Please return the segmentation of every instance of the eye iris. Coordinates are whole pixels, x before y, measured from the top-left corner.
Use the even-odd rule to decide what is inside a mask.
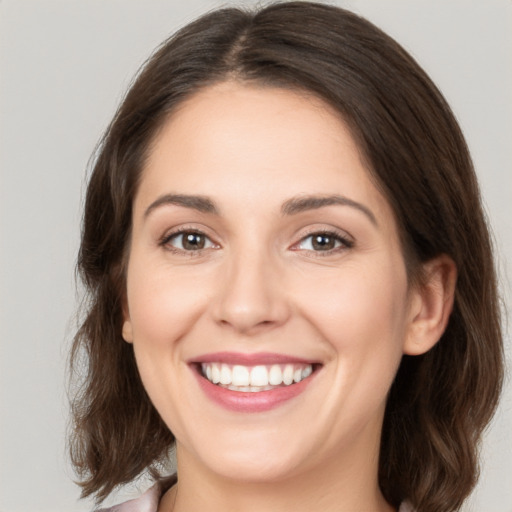
[[[319,234],[312,237],[312,247],[316,250],[329,250],[335,247],[335,238],[324,234]]]
[[[203,249],[205,245],[205,238],[203,235],[196,233],[187,233],[183,235],[183,239],[182,241],[184,249],[189,250],[196,250]]]

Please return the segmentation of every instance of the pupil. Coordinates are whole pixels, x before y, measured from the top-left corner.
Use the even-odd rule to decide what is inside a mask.
[[[334,248],[334,239],[326,235],[316,235],[313,239],[313,240],[312,244],[314,249],[324,250],[328,250]]]
[[[183,243],[184,248],[187,249],[195,250],[204,248],[205,240],[203,236],[199,234],[195,233],[189,233],[184,236]]]

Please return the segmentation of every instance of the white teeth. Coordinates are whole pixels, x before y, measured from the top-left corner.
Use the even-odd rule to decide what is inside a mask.
[[[211,379],[214,384],[218,384],[219,383],[221,379],[221,375],[219,365],[215,364],[214,364],[212,365],[211,366],[212,370],[211,371],[212,375]]]
[[[226,387],[231,390],[246,392],[250,391],[250,386],[244,386],[230,385]]]
[[[251,369],[250,376],[250,382],[251,386],[266,386],[269,384],[268,379],[268,372],[265,366],[256,366]]]
[[[235,365],[232,370],[231,384],[238,386],[249,386],[250,381],[249,378],[249,368],[239,365]]]
[[[275,364],[270,366],[260,365],[252,367],[241,365],[232,365],[211,362],[201,364],[202,374],[211,382],[235,391],[246,392],[255,392],[269,390],[282,385],[288,386],[298,382],[310,376],[313,371],[313,366],[310,364]]]
[[[274,365],[270,368],[269,377],[269,384],[275,386],[282,384],[282,371],[280,366],[278,365]]]
[[[285,385],[289,385],[293,383],[294,370],[293,365],[290,365],[290,364],[285,366],[285,368],[283,372],[283,382]]]
[[[220,376],[220,384],[227,385],[231,384],[232,382],[232,373],[230,369],[227,365],[223,364],[221,365]]]

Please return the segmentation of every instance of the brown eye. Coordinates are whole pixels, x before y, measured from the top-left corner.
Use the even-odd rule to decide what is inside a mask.
[[[313,249],[321,251],[326,250],[334,249],[336,245],[336,239],[332,236],[325,234],[318,234],[312,236],[311,244]]]
[[[194,250],[203,249],[205,245],[205,236],[198,233],[186,233],[182,235],[183,239],[182,242],[184,250]]]
[[[353,246],[353,242],[334,232],[317,232],[319,233],[314,233],[303,238],[298,245],[298,249],[317,252],[327,252],[334,251],[341,249],[351,248]]]
[[[174,233],[163,241],[163,245],[167,245],[171,248],[183,251],[199,251],[203,249],[213,247],[213,243],[207,236],[202,233],[193,231],[184,231],[182,232]]]

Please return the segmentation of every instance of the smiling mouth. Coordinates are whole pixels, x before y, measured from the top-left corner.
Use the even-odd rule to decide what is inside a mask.
[[[201,375],[211,383],[218,386],[232,391],[247,392],[258,392],[267,391],[296,384],[310,377],[318,365],[305,363],[295,363],[264,365],[247,366],[238,364],[233,365],[217,362],[206,362],[198,365]]]

